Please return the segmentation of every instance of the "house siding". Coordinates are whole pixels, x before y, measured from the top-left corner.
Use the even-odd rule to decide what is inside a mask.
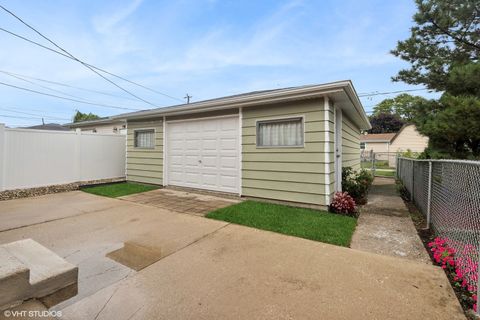
[[[323,99],[316,99],[302,102],[286,103],[244,109],[242,113],[242,196],[254,197],[324,206],[327,192],[332,189],[326,187],[326,175],[330,175],[330,181],[334,181],[333,168],[333,109],[329,106],[326,113]],[[256,121],[261,120],[293,117],[304,116],[304,147],[262,148],[256,148]],[[331,154],[325,157],[325,150],[326,136],[329,140]],[[331,162],[330,172],[326,172],[326,158]],[[325,119],[325,113],[329,118]]]
[[[127,126],[127,166],[126,164],[127,180],[129,181],[153,184],[163,185],[163,146],[164,142],[163,137],[163,118],[145,121],[128,121]],[[147,129],[151,128],[155,130],[155,145],[154,149],[140,149],[134,147],[134,131],[137,129]]]
[[[359,141],[360,134],[360,130],[344,113],[342,120],[342,167],[351,167],[356,170],[360,169],[360,139]]]
[[[365,150],[369,152],[370,151],[372,151],[376,153],[388,153],[390,150],[389,142],[374,142],[364,141],[365,143]]]
[[[423,152],[428,145],[428,137],[423,136],[419,133],[414,125],[409,125],[404,128],[392,142],[390,146],[390,152],[404,152],[410,150],[413,152]]]

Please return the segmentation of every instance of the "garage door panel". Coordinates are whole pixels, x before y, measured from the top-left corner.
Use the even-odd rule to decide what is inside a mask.
[[[185,143],[185,147],[184,149],[188,151],[195,151],[199,152],[201,148],[201,142],[200,140],[190,139],[192,140],[187,140]]]
[[[218,167],[218,159],[216,155],[211,156],[207,156],[203,155],[202,158],[202,164],[204,168],[212,168],[217,169]]]
[[[238,141],[237,139],[227,138],[220,138],[220,148],[222,151],[222,153],[226,151],[226,150],[231,151],[236,151],[238,148]]]
[[[202,176],[203,180],[203,184],[210,187],[217,187],[218,185],[218,176],[217,174],[213,174],[203,173]]]
[[[185,157],[184,155],[184,160],[183,162],[185,165],[186,166],[198,167],[199,163],[198,162],[199,157],[196,155],[186,155]]]
[[[236,189],[236,177],[232,176],[220,176],[220,178],[221,186],[225,188],[229,188]]]
[[[210,150],[215,152],[215,153],[219,152],[217,151],[219,147],[218,142],[216,138],[212,138],[214,139],[206,139],[202,140],[202,147],[203,151],[208,151]]]
[[[235,157],[222,157],[220,160],[220,165],[222,168],[229,169],[237,169],[238,161]]]
[[[167,179],[169,184],[181,186],[237,193],[239,184],[239,134],[238,117],[195,120],[167,123]]]

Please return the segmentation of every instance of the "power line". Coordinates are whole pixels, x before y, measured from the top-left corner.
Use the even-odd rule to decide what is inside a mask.
[[[81,60],[77,58],[72,54],[68,51],[43,34],[35,28],[30,25],[18,16],[0,4],[0,8],[8,13],[18,20],[23,24],[53,45],[65,53],[69,56],[74,60],[80,63],[87,68],[108,82],[125,92],[141,101],[142,101],[152,106],[157,107],[156,105],[148,101],[129,91],[103,75],[89,65],[85,63]]]
[[[83,98],[73,95],[66,93],[62,91],[58,90],[45,86],[38,84],[32,81],[26,79],[20,76],[8,73],[0,70],[0,73],[3,73],[9,76],[26,82],[42,88],[45,89],[58,93],[77,99],[85,100]]]
[[[0,70],[0,73],[4,73],[7,75],[26,82],[54,92],[59,93],[63,95],[68,96],[72,98],[77,99],[88,102],[93,102],[78,96],[72,95],[63,91],[58,90],[51,88],[47,86],[41,85],[32,81],[28,80],[16,75],[10,74],[8,72],[4,72]]]
[[[28,108],[28,109],[22,107],[16,106],[10,106],[8,107],[2,107],[0,108],[11,110],[18,110],[16,109],[20,108],[25,111],[30,111],[38,113],[38,112],[42,113],[46,110],[42,109],[32,109]],[[73,107],[69,108],[66,110],[75,111],[79,108]],[[65,109],[67,108],[62,108]]]
[[[93,93],[100,94],[117,98],[126,99],[132,101],[136,101],[138,100],[128,97],[114,94],[86,88],[71,85],[50,80],[24,75],[7,71],[3,70],[0,70],[1,73],[4,73],[9,75],[13,75],[25,78],[43,82],[56,85],[75,89]]]
[[[47,118],[51,119],[48,117],[26,117],[18,116],[6,115],[0,114],[0,117],[12,118],[21,119],[40,119]]]
[[[87,63],[85,65],[112,76],[134,85],[135,85],[149,91],[180,102],[184,103],[183,100],[161,92],[157,90],[151,88],[123,77],[115,74],[106,70]],[[10,31],[0,27],[0,30],[13,36],[35,45],[55,53],[65,57],[69,59],[74,60],[73,58],[59,51],[46,46],[42,44]]]
[[[409,92],[417,91],[432,90],[428,88],[422,88],[420,89],[415,89],[403,90],[387,92],[383,92],[367,93],[359,94],[358,97],[367,97],[381,95],[385,95],[398,93]]]
[[[115,106],[111,105],[86,101],[69,98],[64,97],[47,93],[34,90],[23,87],[18,86],[9,84],[2,82],[0,82],[0,85],[2,85],[34,93],[47,96],[75,102],[80,103],[97,106],[109,108],[119,109],[126,110],[140,110],[142,109],[138,109],[123,107]]]
[[[34,116],[40,116],[44,118],[59,120],[64,120],[68,121],[72,119],[70,119],[57,117],[55,116],[46,116],[48,115],[30,113],[16,110],[13,110],[8,108],[0,107],[0,110],[3,110],[9,112],[22,114]]]

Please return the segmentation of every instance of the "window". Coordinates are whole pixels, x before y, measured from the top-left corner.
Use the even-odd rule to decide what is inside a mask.
[[[262,121],[257,122],[257,146],[262,147],[301,147],[304,143],[303,117],[298,117],[296,118],[274,120]]]
[[[366,146],[366,143],[364,142],[360,142],[360,149],[364,150]]]
[[[137,148],[142,148],[153,149],[155,145],[155,133],[153,129],[149,129],[145,130],[135,130],[134,133],[134,147]]]

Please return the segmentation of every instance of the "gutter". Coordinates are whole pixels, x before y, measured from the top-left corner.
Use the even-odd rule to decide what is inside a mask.
[[[315,98],[327,96],[331,94],[340,93],[344,92],[347,96],[362,120],[366,128],[370,129],[371,125],[353,86],[351,81],[347,80],[319,85],[282,89],[272,91],[248,94],[243,96],[238,96],[214,99],[192,103],[148,110],[126,113],[110,117],[106,119],[75,124],[68,124],[72,127],[84,126],[119,121],[143,119],[147,118],[180,115],[187,114],[193,112],[205,112],[225,109],[264,105],[273,103]]]
[[[131,120],[149,118],[152,116],[169,116],[186,114],[192,111],[204,112],[205,111],[213,111],[232,108],[254,106],[262,105],[295,100],[322,97],[326,95],[341,92],[342,90],[338,89],[336,90],[323,91],[321,92],[293,93],[286,94],[279,96],[278,94],[265,96],[261,96],[238,99],[211,101],[203,103],[201,102],[195,104],[180,106],[167,107],[159,109],[143,112],[140,114],[124,114],[116,116],[112,116],[111,119],[126,119]]]

